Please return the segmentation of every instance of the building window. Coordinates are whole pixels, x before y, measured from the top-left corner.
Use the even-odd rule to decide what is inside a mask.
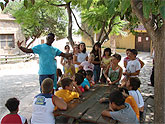
[[[139,36],[138,38],[138,42],[142,42],[142,37]]]
[[[14,34],[0,34],[0,48],[3,49],[10,48],[14,48],[15,47],[14,40]]]

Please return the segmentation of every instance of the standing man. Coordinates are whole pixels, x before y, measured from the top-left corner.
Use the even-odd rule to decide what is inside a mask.
[[[35,46],[34,47],[29,49],[21,46],[22,42],[19,42],[18,40],[17,44],[18,48],[22,51],[26,53],[35,53],[39,55],[39,77],[40,87],[42,82],[45,78],[51,78],[54,82],[54,78],[56,74],[56,66],[57,66],[55,61],[55,57],[57,56],[61,56],[66,58],[72,56],[72,53],[68,53],[68,54],[62,52],[58,49],[52,46],[52,42],[53,43],[55,39],[54,40],[55,35],[53,33],[49,33],[47,37],[47,42],[44,44],[42,44]]]

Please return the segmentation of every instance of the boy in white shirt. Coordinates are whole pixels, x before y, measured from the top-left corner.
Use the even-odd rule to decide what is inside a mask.
[[[124,87],[125,86],[127,81],[129,77],[138,77],[140,72],[141,66],[140,62],[139,61],[136,57],[138,53],[136,49],[131,49],[129,53],[128,52],[128,56],[130,60],[127,64],[126,69],[126,71],[122,74],[125,76],[122,80],[122,82],[121,80],[122,84],[118,86],[120,87]]]
[[[33,108],[32,113],[31,124],[55,124],[55,120],[53,112],[55,108],[56,107],[62,110],[66,110],[67,109],[67,105],[65,101],[61,98],[57,97],[57,96],[52,94],[53,90],[53,80],[49,78],[45,78],[47,79],[44,79],[41,85],[42,91],[42,93],[41,93],[36,96],[35,97],[33,101]]]
[[[136,49],[131,49],[131,50],[128,54],[128,55],[130,59],[130,60],[127,65],[126,70],[123,74],[124,75],[131,77],[138,77],[138,76],[140,72],[141,66],[140,62],[136,59],[136,57],[138,53]]]

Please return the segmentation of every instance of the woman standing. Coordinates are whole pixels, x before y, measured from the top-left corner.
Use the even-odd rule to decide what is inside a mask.
[[[79,66],[83,61],[87,61],[88,59],[88,54],[86,52],[86,47],[85,43],[81,42],[78,46],[79,50],[79,54],[78,52],[77,56],[74,56],[73,63],[78,65]]]
[[[92,62],[94,65],[94,69],[93,73],[94,75],[94,79],[95,83],[99,83],[98,82],[100,78],[100,74],[101,68],[100,66],[101,62],[101,45],[98,41],[97,43],[95,43],[92,50],[90,54],[94,54],[94,61]]]

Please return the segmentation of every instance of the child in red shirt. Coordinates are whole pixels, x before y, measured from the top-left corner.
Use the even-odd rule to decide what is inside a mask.
[[[1,121],[1,124],[27,124],[27,119],[21,115],[19,113],[18,115],[19,107],[19,103],[20,103],[18,99],[14,98],[9,98],[11,99],[8,99],[5,105],[10,112],[10,113],[3,117]]]

